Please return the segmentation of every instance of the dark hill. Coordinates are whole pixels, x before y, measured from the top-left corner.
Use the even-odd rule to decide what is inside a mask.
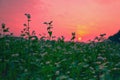
[[[107,38],[114,42],[119,42],[120,44],[120,29],[117,33],[112,36],[108,37],[110,38]]]

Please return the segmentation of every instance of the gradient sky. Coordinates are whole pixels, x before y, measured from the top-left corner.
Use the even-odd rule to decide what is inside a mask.
[[[93,38],[101,33],[106,33],[108,37],[109,36],[117,32],[120,28],[120,0],[0,0],[0,24],[2,23],[6,23],[7,26],[10,27],[10,31],[15,33],[13,34],[16,35],[20,35],[20,32],[23,28],[23,24],[27,22],[27,18],[23,15],[26,13],[30,13],[32,18],[30,19],[32,20],[30,24],[31,30],[34,30],[39,34],[47,33],[46,28],[46,26],[42,22],[54,20],[53,21],[53,35],[60,36],[65,36],[66,40],[69,40],[71,37],[71,32],[76,32],[77,36],[77,38],[80,37],[82,37],[82,41],[86,41]]]

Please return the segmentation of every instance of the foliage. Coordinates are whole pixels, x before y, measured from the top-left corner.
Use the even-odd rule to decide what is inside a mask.
[[[53,33],[52,30],[53,27],[52,26],[53,21],[49,21],[51,22],[44,22],[44,25],[45,23],[48,27],[47,26],[47,31],[49,35],[49,40],[51,40],[52,34]]]
[[[38,39],[34,30],[33,30],[31,34],[30,29],[30,27],[31,15],[26,13],[25,15],[27,18],[27,20],[28,24],[24,23],[26,24],[23,24],[24,27],[22,31],[21,32],[21,37],[22,37],[29,40],[38,40]]]
[[[0,25],[2,26],[2,32],[3,37],[0,38],[0,79],[3,80],[120,80],[120,44],[111,42],[110,41],[106,41],[105,34],[101,34],[100,36],[96,38],[92,41],[88,43],[74,42],[75,37],[75,33],[72,33],[72,37],[70,42],[65,42],[64,40],[64,36],[59,37],[57,41],[49,39],[45,41],[42,37],[39,41],[38,39],[34,30],[30,35],[29,26],[29,22],[31,17],[30,14],[26,14],[28,21],[28,25],[24,24],[25,28],[22,30],[24,30],[22,34],[26,34],[24,35],[28,37],[28,39],[19,37],[9,36],[6,38],[4,34],[6,34],[6,31],[3,30],[6,29],[5,24]],[[51,26],[52,21],[50,22],[45,22],[44,24],[48,25],[47,31],[48,30],[49,37],[52,38],[52,33],[49,33],[51,30],[52,24]],[[32,39],[30,38],[34,36],[36,36],[36,39]],[[24,33],[26,31],[29,33]],[[9,33],[9,28],[8,31]]]
[[[30,52],[28,52],[27,40],[23,39],[22,40],[20,39],[9,37],[11,38],[1,39],[0,40],[0,50],[1,54],[0,59],[0,79],[7,80],[80,80],[78,79],[85,80],[119,80],[120,78],[120,71],[119,73],[120,67],[120,44],[113,43],[111,42],[107,42],[89,43],[88,44],[82,43],[66,42],[56,41],[52,41],[46,40],[48,41],[42,41],[40,40],[36,42],[32,41],[29,48],[30,50]]]
[[[13,34],[14,33],[10,33],[9,28],[8,26],[7,28],[5,23],[2,23],[1,25],[0,34],[0,38],[8,36],[12,36]]]

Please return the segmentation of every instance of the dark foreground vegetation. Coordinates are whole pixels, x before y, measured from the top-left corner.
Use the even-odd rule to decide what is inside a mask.
[[[75,37],[75,33],[73,31],[71,41],[67,42],[64,41],[64,37],[63,36],[57,40],[56,41],[52,39],[52,32],[51,28],[52,28],[51,22],[49,23],[45,22],[46,25],[48,25],[48,28],[47,28],[49,36],[46,40],[44,35],[40,39],[39,38],[35,36],[35,32],[34,32],[30,35],[29,29],[29,25],[25,25],[24,23],[25,28],[22,32],[20,37],[16,37],[12,36],[12,33],[10,33],[8,28],[3,23],[2,25],[2,29],[0,41],[0,80],[120,80],[120,44],[116,42],[113,42],[104,38],[105,34],[101,34],[100,37],[96,37],[94,40],[87,43],[74,42]],[[30,20],[29,19],[30,15],[26,14],[28,17],[28,24]]]

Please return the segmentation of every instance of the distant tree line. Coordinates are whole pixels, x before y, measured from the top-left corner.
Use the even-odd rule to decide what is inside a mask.
[[[120,29],[117,33],[112,36],[111,35],[108,39],[114,42],[119,42],[120,44]]]

